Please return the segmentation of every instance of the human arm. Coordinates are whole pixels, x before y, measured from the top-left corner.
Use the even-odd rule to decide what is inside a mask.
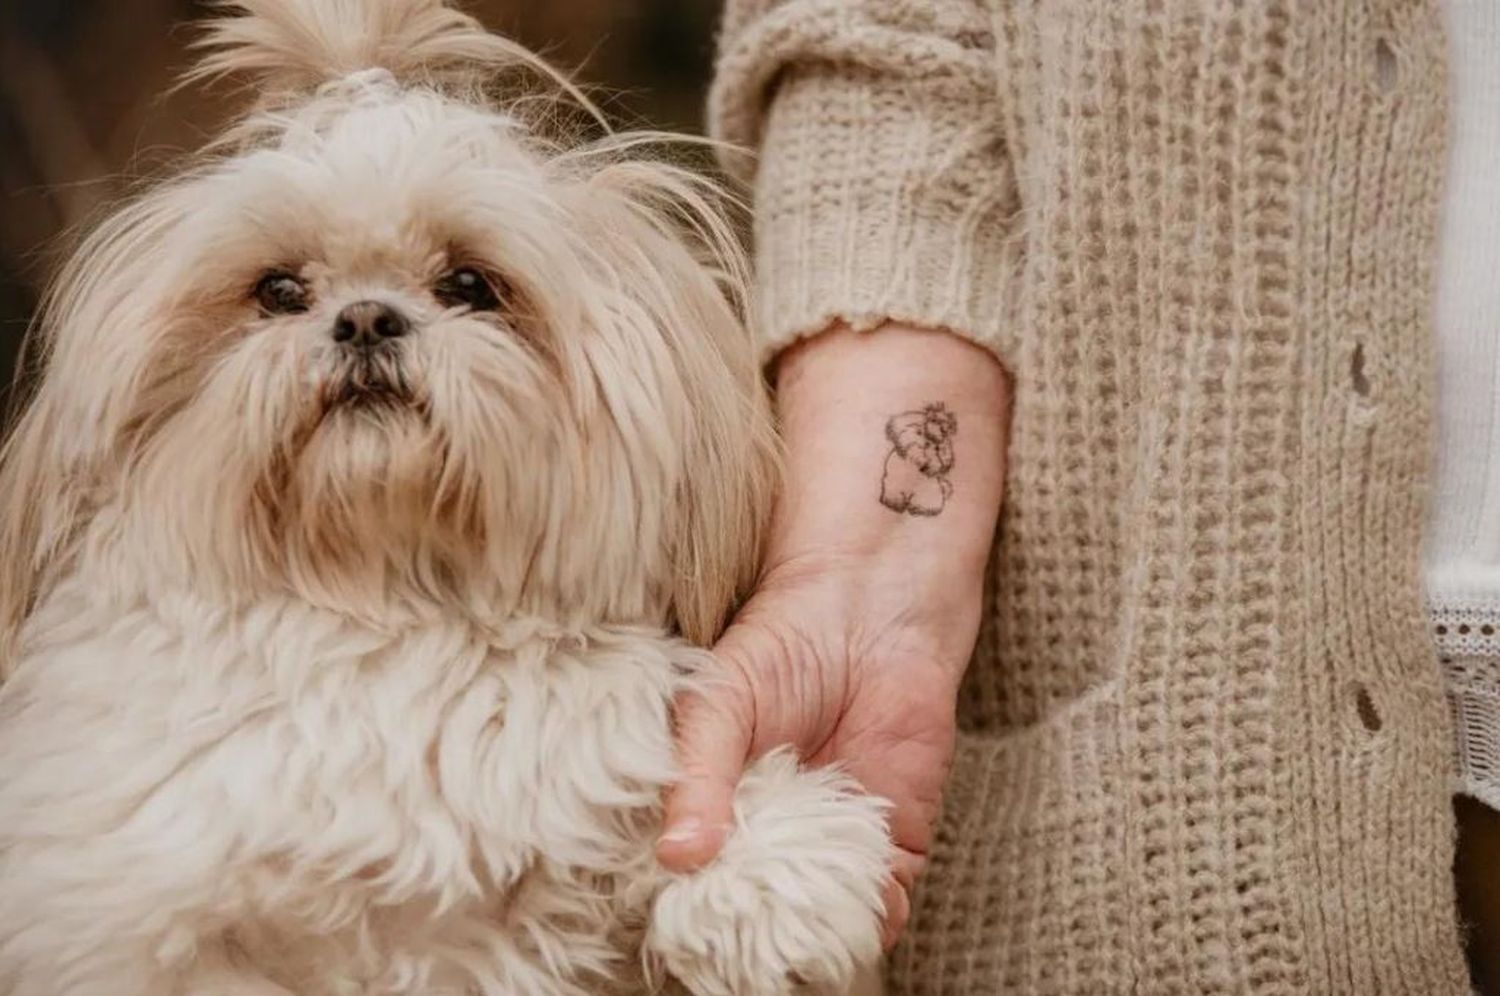
[[[787,488],[778,507],[764,583],[717,648],[740,690],[682,703],[680,750],[689,778],[668,800],[671,839],[660,846],[666,864],[689,868],[716,850],[736,772],[746,756],[776,742],[797,742],[811,764],[840,754],[871,791],[898,798],[892,828],[906,852],[896,873],[908,883],[921,861],[954,739],[953,704],[982,609],[982,572],[1000,499],[1008,389],[998,358],[1012,347],[1010,277],[1020,266],[1019,195],[1009,153],[994,17],[985,0],[728,0],[710,118],[716,137],[760,154],[727,157],[729,170],[755,185],[756,332],[766,359],[778,358],[778,407],[788,454]],[[941,515],[919,520],[884,507],[878,499],[891,444],[885,430],[890,417],[940,401],[958,417],[950,495]],[[905,896],[892,892],[894,927]],[[774,661],[756,665],[757,687],[743,662]],[[684,831],[684,819],[702,819],[696,831]]]

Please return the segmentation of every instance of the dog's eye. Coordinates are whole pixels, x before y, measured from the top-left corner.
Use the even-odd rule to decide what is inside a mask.
[[[309,292],[304,282],[286,271],[272,271],[261,277],[254,290],[254,297],[265,313],[272,315],[292,314],[306,312],[309,307]]]
[[[494,285],[482,272],[472,267],[460,267],[443,276],[434,287],[434,294],[440,302],[449,307],[468,307],[476,311],[488,311],[497,308],[500,302]]]

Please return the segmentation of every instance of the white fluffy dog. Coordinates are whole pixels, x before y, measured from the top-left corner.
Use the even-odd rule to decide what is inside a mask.
[[[878,956],[878,916],[889,851],[881,806],[835,774],[802,771],[784,754],[756,763],[737,796],[737,822],[721,858],[695,876],[670,876],[653,861],[661,788],[674,777],[668,714],[674,696],[705,676],[703,651],[749,576],[773,477],[769,421],[740,311],[744,267],[713,186],[688,171],[641,158],[642,136],[580,144],[556,136],[557,100],[493,94],[495,79],[541,63],[434,0],[241,0],[211,29],[200,75],[255,74],[258,106],[192,168],[140,195],[97,229],[62,274],[40,321],[43,379],[4,451],[0,522],[5,683],[0,692],[0,992],[8,996],[544,996],[672,989],[739,996],[839,990]]]

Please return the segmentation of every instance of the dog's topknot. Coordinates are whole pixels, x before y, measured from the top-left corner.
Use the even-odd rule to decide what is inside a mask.
[[[235,76],[252,78],[261,94],[270,100],[316,89],[319,85],[365,70],[384,69],[403,82],[469,84],[503,67],[525,68],[587,105],[587,101],[560,73],[520,45],[485,30],[475,18],[448,6],[443,0],[211,0],[220,15],[208,21],[205,33],[193,46],[204,53],[196,66],[185,75],[188,82]]]

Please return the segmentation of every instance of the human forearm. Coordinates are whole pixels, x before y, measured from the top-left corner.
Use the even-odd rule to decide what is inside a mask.
[[[871,584],[883,587],[878,597],[919,618],[954,628],[955,655],[968,656],[967,618],[977,615],[982,576],[1002,498],[1010,385],[1006,374],[992,354],[950,333],[890,325],[866,334],[838,328],[810,339],[785,353],[778,368],[778,403],[787,455],[785,479],[768,553],[767,576],[848,563]],[[937,414],[926,435],[916,439],[924,410]],[[943,445],[945,414],[954,430]]]

